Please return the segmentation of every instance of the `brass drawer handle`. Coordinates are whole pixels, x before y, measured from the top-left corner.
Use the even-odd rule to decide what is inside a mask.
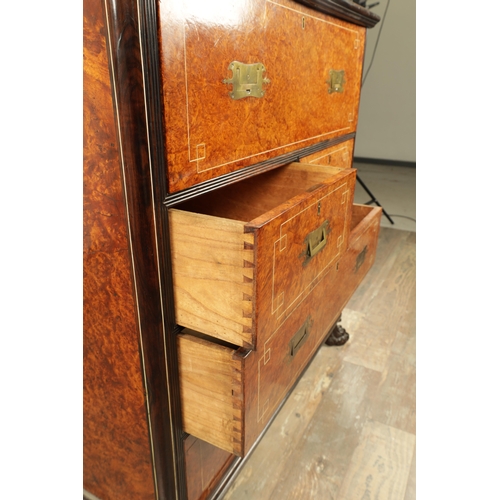
[[[318,253],[326,246],[327,240],[327,234],[326,229],[329,221],[325,221],[320,227],[309,234],[307,238],[308,242],[308,256],[312,258]]]
[[[326,82],[328,85],[328,93],[343,92],[344,88],[345,81],[344,76],[344,70],[336,70],[330,69],[329,74],[329,78]]]
[[[236,100],[248,97],[252,97],[261,98],[265,95],[265,91],[262,86],[271,83],[269,79],[263,76],[266,71],[265,67],[262,63],[246,64],[238,61],[234,61],[229,64],[228,69],[232,71],[232,78],[223,80],[223,84],[232,84],[233,90],[229,92],[229,96],[233,99]]]
[[[308,264],[312,258],[316,255],[323,249],[324,249],[327,243],[327,236],[329,232],[328,226],[330,221],[326,220],[316,229],[308,234],[305,239],[305,244],[306,248],[299,256],[299,258],[305,257],[303,264],[304,266]]]
[[[293,358],[300,348],[303,346],[309,335],[311,326],[312,324],[310,315],[302,326],[295,334],[292,338],[289,343],[289,349],[290,357]]]

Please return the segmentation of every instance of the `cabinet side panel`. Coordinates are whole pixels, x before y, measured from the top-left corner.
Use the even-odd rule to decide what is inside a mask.
[[[102,8],[99,0],[84,0],[84,222],[83,282],[84,288],[84,434],[84,489],[102,499],[154,499],[155,491],[142,374],[127,232],[125,204],[121,180],[119,156],[113,112]]]

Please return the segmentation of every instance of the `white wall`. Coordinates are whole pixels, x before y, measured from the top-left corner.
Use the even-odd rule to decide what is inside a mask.
[[[374,61],[361,92],[358,127],[355,146],[355,157],[416,162],[416,4],[416,0],[390,0],[386,18],[383,26]],[[367,39],[364,72],[368,69],[382,20],[375,27],[367,30]],[[379,5],[371,10],[382,18],[388,0],[381,0]],[[428,75],[428,83],[432,86],[432,75]],[[368,4],[376,2],[368,0]]]

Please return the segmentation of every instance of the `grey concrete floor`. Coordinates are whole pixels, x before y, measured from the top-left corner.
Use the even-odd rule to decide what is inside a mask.
[[[358,171],[358,175],[377,200],[394,221],[393,225],[383,214],[381,225],[388,228],[412,231],[416,232],[416,222],[410,219],[416,219],[416,168],[367,164],[355,162],[354,166]],[[370,200],[370,196],[357,181],[354,199],[355,203],[365,203]]]

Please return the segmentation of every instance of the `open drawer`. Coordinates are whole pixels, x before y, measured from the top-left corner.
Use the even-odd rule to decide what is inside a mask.
[[[307,296],[275,331],[254,352],[186,329],[178,337],[181,396],[184,428],[186,432],[239,456],[244,456],[256,441],[277,409],[294,385],[336,321],[349,300],[374,262],[380,223],[381,209],[377,207],[354,205],[349,247],[337,264],[329,269]]]
[[[178,324],[234,344],[253,349],[267,340],[338,260],[347,247],[356,170],[296,163],[290,164],[198,197],[169,210],[176,319]]]

